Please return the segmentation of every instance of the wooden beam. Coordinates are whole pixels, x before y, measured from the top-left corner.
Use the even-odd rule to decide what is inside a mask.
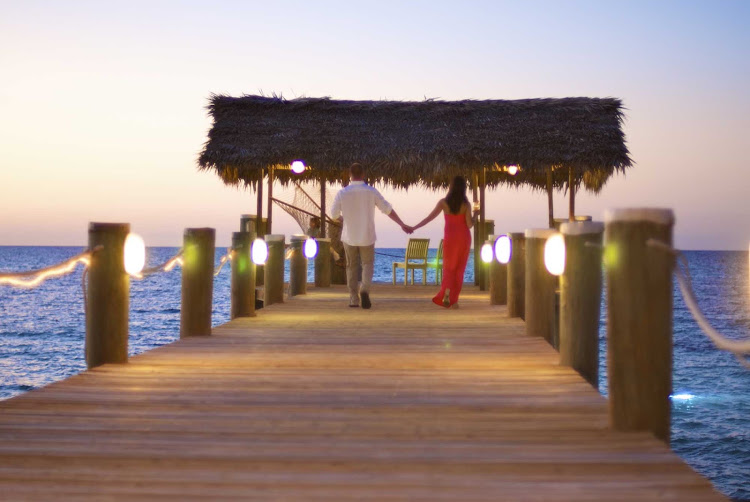
[[[552,167],[547,167],[547,184],[548,206],[548,222],[549,228],[554,228],[554,221],[553,198],[553,181],[552,177],[553,175],[552,171]]]
[[[320,187],[321,191],[320,196],[320,230],[319,237],[324,238],[326,237],[326,182],[325,178],[321,176],[320,181]]]
[[[260,179],[257,183],[257,198],[256,221],[256,226],[255,226],[258,238],[263,238],[264,236],[262,230],[263,197],[263,179],[262,174]]]
[[[568,182],[569,188],[569,221],[575,221],[575,186],[574,171],[572,167],[569,167],[569,178]]]
[[[272,222],[273,194],[274,172],[274,168],[269,166],[268,171],[268,184],[267,217],[267,221],[266,234],[272,234]]]

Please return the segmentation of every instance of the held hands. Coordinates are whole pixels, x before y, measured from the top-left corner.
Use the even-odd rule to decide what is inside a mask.
[[[402,225],[401,226],[402,230],[407,234],[412,234],[414,231],[414,227],[409,226],[409,225],[404,224]]]

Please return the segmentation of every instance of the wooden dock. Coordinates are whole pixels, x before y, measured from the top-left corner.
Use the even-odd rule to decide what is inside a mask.
[[[435,288],[378,285],[372,294],[374,306],[370,311],[348,308],[343,287],[315,291],[259,311],[257,317],[239,319],[214,329],[213,336],[185,339],[130,359],[127,365],[106,365],[0,403],[0,500],[352,500],[501,500],[516,501],[725,500],[706,481],[649,433],[618,433],[609,429],[606,401],[575,372],[558,365],[558,355],[543,339],[526,337],[522,320],[505,318],[505,307],[489,307],[486,295],[469,288],[462,297],[460,310],[443,310],[428,302]]]

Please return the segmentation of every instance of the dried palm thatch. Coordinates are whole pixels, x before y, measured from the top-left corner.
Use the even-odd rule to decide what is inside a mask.
[[[524,183],[540,188],[546,185],[546,169],[552,166],[565,167],[565,177],[556,176],[556,187],[566,184],[568,169],[573,169],[576,183],[600,187],[612,173],[624,170],[632,164],[622,129],[622,103],[616,98],[566,98],[556,99],[435,101],[411,102],[381,101],[344,101],[325,98],[304,98],[289,100],[278,97],[212,95],[208,109],[214,121],[198,163],[201,169],[214,170],[228,184],[254,184],[263,178],[264,168],[281,167],[274,175],[283,185],[293,179],[322,178],[333,182],[342,180],[342,173],[351,163],[359,162],[367,167],[369,179],[400,187],[419,185],[434,187],[443,186],[455,175],[465,175],[480,168],[488,168],[487,185]],[[493,174],[492,167],[516,164],[522,167],[521,175],[513,178],[504,173]],[[288,171],[289,164],[298,158],[313,168],[301,176]]]

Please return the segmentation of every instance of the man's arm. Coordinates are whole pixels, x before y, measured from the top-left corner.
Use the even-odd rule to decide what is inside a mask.
[[[401,226],[402,229],[405,233],[410,234],[413,232],[412,228],[407,226],[400,218],[396,212],[396,211],[392,209],[390,213],[388,213],[388,217]]]
[[[375,204],[378,209],[399,225],[405,233],[411,234],[414,231],[404,223],[400,218],[389,202],[388,203],[379,191],[375,190],[376,195],[375,198]]]

